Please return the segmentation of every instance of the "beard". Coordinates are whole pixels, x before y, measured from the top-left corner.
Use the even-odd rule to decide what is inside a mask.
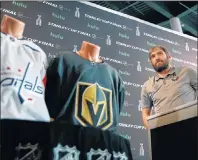
[[[156,72],[161,72],[165,70],[169,67],[169,62],[167,59],[165,62],[159,61],[163,63],[163,64],[158,66],[156,65],[154,65],[152,64],[153,67]],[[157,64],[159,62],[155,63]]]

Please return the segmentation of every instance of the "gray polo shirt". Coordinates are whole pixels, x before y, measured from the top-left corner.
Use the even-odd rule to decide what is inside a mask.
[[[156,113],[161,113],[167,110],[184,104],[197,99],[197,89],[198,91],[197,82],[197,75],[196,71],[195,71],[189,67],[172,67],[169,72],[167,76],[165,78],[161,78],[157,75],[154,76],[144,83],[141,94],[142,108],[150,108],[154,107],[155,114]]]

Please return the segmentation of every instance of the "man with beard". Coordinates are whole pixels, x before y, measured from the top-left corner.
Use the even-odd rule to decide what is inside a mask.
[[[153,46],[149,51],[149,58],[152,65],[155,71],[156,71],[156,75],[150,78],[144,84],[142,88],[141,96],[142,108],[142,114],[143,122],[146,128],[148,128],[147,117],[151,115],[151,109],[154,108],[154,113],[161,113],[167,110],[184,104],[197,99],[197,89],[198,91],[197,82],[197,74],[194,70],[189,67],[172,67],[170,64],[171,57],[167,49],[161,46]]]

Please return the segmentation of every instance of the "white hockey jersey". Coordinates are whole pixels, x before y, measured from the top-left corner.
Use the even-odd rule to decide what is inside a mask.
[[[1,119],[8,119],[29,120],[34,121],[49,122],[50,120],[49,114],[46,106],[45,99],[44,100],[46,74],[47,60],[45,53],[37,45],[32,42],[25,40],[21,39],[17,39],[1,32],[1,112],[0,110],[1,115]]]

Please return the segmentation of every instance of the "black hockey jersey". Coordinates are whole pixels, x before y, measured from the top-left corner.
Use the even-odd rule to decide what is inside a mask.
[[[55,119],[55,120],[66,121],[72,124],[85,126],[86,127],[95,127],[100,128],[104,130],[108,129],[109,130],[115,131],[118,122],[119,114],[123,105],[124,97],[124,85],[122,80],[120,76],[116,70],[108,64],[104,62],[100,63],[95,63],[88,60],[82,57],[75,53],[67,52],[62,56],[53,60],[49,67],[47,71],[47,80],[45,98],[46,96],[46,102],[51,117]]]

